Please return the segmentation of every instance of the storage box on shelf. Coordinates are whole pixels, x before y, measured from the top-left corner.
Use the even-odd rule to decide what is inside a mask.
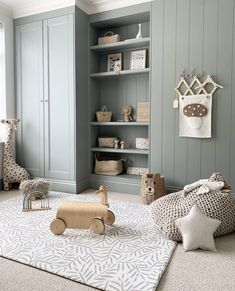
[[[139,176],[126,174],[128,167],[144,168],[149,169],[149,149],[137,149],[135,144],[136,138],[149,138],[149,121],[145,122],[137,122],[138,102],[150,102],[149,82],[150,64],[147,59],[145,67],[137,70],[131,70],[131,52],[146,48],[148,58],[150,47],[150,11],[146,11],[128,15],[124,17],[102,21],[94,18],[90,25],[90,120],[90,180],[95,184],[99,184],[101,180],[111,184],[116,183],[120,185],[127,185],[128,182],[136,187],[140,182]],[[95,157],[98,152],[106,157],[113,157],[116,159],[125,159],[123,174],[110,178],[105,175],[93,175],[95,166]],[[98,147],[97,139],[102,136],[109,137],[118,137],[119,141],[124,141],[124,148],[116,148]],[[108,71],[108,54],[114,54],[115,61],[115,54],[121,54],[121,66],[119,71]],[[103,122],[96,119],[96,113],[102,105],[106,105],[109,111],[112,112],[112,121]],[[103,44],[98,44],[98,38],[110,30],[115,34],[120,36],[120,41]],[[124,122],[121,112],[125,105],[129,105],[134,109],[132,114],[133,120],[130,122]],[[142,23],[142,38],[136,39],[139,23]],[[116,66],[110,66],[112,69]],[[131,170],[130,173],[136,173]]]

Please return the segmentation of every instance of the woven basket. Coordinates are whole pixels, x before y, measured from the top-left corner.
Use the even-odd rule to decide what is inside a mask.
[[[118,160],[98,160],[96,156],[95,166],[94,173],[98,175],[104,175],[115,176],[121,174],[123,171],[123,161],[122,159]]]
[[[110,111],[108,111],[106,106],[102,106],[101,109],[101,111],[97,111],[96,113],[96,117],[98,122],[110,122],[112,117],[112,112]]]
[[[119,42],[120,40],[120,36],[119,34],[115,34],[111,31],[108,31],[108,33],[107,31],[103,37],[99,37],[98,40],[98,44],[101,45],[111,43]]]
[[[114,148],[115,144],[115,140],[117,140],[117,137],[98,137],[98,146],[104,148]]]

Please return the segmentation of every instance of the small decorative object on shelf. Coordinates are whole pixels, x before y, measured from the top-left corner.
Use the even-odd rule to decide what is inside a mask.
[[[117,149],[119,148],[119,140],[117,138],[114,142],[115,144],[114,148]]]
[[[125,148],[125,143],[126,142],[122,141],[120,143],[120,148],[123,149]]]
[[[123,107],[122,112],[124,119],[125,122],[129,122],[133,120],[132,115],[132,107],[129,105],[127,105]]]
[[[114,148],[116,144],[117,137],[98,137],[98,143],[99,147],[106,148]]]
[[[105,33],[104,36],[98,38],[98,44],[101,45],[112,43],[119,42],[120,40],[120,36],[119,34],[115,34],[111,31],[109,31]]]
[[[121,70],[121,65],[119,61],[116,61],[114,67],[114,71],[117,73],[115,74],[120,74]]]
[[[112,112],[107,110],[107,107],[106,106],[102,106],[100,111],[97,111],[96,113],[96,117],[98,122],[110,122],[112,117]]]
[[[150,103],[148,102],[139,102],[138,104],[137,121],[138,122],[149,122],[150,110]]]
[[[138,24],[138,30],[139,28],[138,33],[136,36],[136,39],[142,39],[142,24]]]
[[[144,150],[149,149],[149,142],[148,138],[136,138],[136,148],[138,149],[142,149]]]
[[[131,167],[127,167],[127,174],[134,175],[142,175],[147,174],[149,173],[149,169],[147,168]]]
[[[117,53],[115,54],[109,54],[108,57],[108,69],[107,67],[108,72],[117,72],[117,70],[121,71],[122,65],[122,53]]]
[[[146,67],[146,58],[147,50],[145,49],[141,49],[143,50],[132,51],[131,54],[131,58],[130,69],[133,70],[145,69]]]

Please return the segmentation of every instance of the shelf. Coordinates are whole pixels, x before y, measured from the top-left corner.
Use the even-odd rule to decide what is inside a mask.
[[[149,126],[149,123],[145,122],[91,122],[90,125],[95,126]]]
[[[149,46],[150,42],[150,38],[148,37],[140,39],[131,39],[114,43],[99,45],[94,45],[90,47],[90,50],[95,51],[101,52],[105,51],[122,49],[129,49],[147,46]]]
[[[118,74],[114,72],[106,72],[94,73],[90,74],[90,77],[94,78],[98,78],[113,77],[119,77],[125,75],[123,76],[133,75],[148,74],[150,71],[149,67],[144,69],[136,70],[123,70]]]
[[[149,150],[132,149],[121,149],[107,148],[93,147],[89,149],[91,150],[89,151],[95,152],[99,152],[116,153],[122,153],[135,154],[139,154],[148,155],[149,154]]]
[[[127,181],[137,181],[139,182],[141,180],[141,176],[139,175],[122,174],[116,176],[100,175],[98,175],[93,173],[89,175],[91,179],[101,180],[105,178],[106,180],[110,180],[113,181],[113,179],[121,180],[122,179],[127,179]]]

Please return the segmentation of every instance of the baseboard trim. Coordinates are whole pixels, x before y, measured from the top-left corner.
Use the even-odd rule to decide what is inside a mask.
[[[128,181],[113,181],[111,178],[110,180],[108,179],[96,178],[98,179],[93,178],[89,178],[88,184],[89,188],[94,189],[98,189],[100,185],[104,184],[108,186],[110,189],[110,191],[115,192],[123,193],[134,194],[139,195],[140,191],[140,181],[137,181],[133,182],[126,180]]]
[[[76,194],[77,192],[77,185],[75,181],[67,181],[61,180],[47,179],[47,178],[45,179],[49,182],[50,188],[51,191],[55,191],[71,193]]]
[[[77,184],[77,193],[80,193],[88,189],[89,189],[89,184],[87,179],[85,180],[79,180]]]

